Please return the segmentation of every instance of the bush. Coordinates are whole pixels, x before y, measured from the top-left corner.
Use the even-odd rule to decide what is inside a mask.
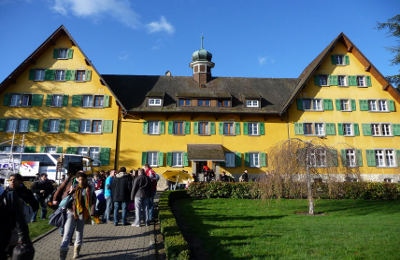
[[[162,194],[159,201],[159,217],[162,236],[163,234],[167,258],[170,260],[174,259],[179,260],[186,260],[190,259],[190,252],[188,244],[184,238],[176,222],[176,220],[170,208],[170,203],[174,200],[191,197],[184,191],[167,191]]]

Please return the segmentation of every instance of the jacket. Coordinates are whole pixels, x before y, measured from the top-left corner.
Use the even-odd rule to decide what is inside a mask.
[[[31,189],[33,193],[35,193],[38,198],[45,198],[53,192],[54,188],[51,182],[47,180],[45,182],[39,181],[35,181]],[[41,189],[45,191],[45,193],[40,193]]]
[[[139,175],[139,176],[135,178],[131,194],[131,200],[133,200],[136,198],[134,197],[141,198],[149,198],[151,197],[152,189],[152,185],[151,180],[148,176],[144,175]]]
[[[157,190],[157,185],[158,179],[156,174],[152,168],[148,168],[146,172],[145,173],[151,180],[152,186],[152,190],[155,191]]]
[[[132,181],[131,176],[127,174],[124,172],[120,172],[114,178],[112,182],[111,188],[112,194],[113,202],[128,202],[130,199],[130,195],[132,187]]]
[[[67,196],[71,186],[75,183],[76,185],[75,177],[71,178],[69,178],[65,180],[64,181],[58,188],[53,198],[54,201],[60,202]]]
[[[112,192],[111,188],[113,179],[114,178],[110,176],[108,177],[107,178],[105,182],[105,191],[104,195],[107,197],[111,197],[112,196]]]
[[[23,184],[21,184],[21,186],[14,189],[7,187],[7,191],[14,191],[20,199],[24,200],[27,204],[32,207],[33,212],[36,212],[39,208],[39,204],[35,198],[32,191],[26,188],[27,187]]]
[[[96,196],[94,192],[95,191],[93,186],[89,185],[88,184],[87,189],[90,189],[90,193],[92,198],[92,202],[90,206],[90,215],[93,216],[94,216],[96,211],[95,210],[96,201]],[[76,210],[76,199],[77,201],[76,194],[76,188],[74,188],[73,190],[72,188],[71,194],[73,199],[72,206],[72,210],[75,214]],[[81,204],[84,205],[85,205],[85,201],[83,199],[83,195],[82,198]]]

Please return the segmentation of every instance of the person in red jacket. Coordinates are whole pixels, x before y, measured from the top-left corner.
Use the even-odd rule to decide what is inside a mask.
[[[154,220],[154,198],[157,191],[157,184],[159,177],[149,165],[150,164],[145,164],[143,168],[145,172],[146,175],[151,179],[152,185],[152,189],[149,206],[149,222],[155,221]]]

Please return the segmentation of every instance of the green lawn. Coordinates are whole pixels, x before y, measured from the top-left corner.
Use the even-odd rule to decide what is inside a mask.
[[[48,219],[50,215],[54,212],[52,209],[48,208],[46,209],[48,210],[47,215],[47,219],[45,220],[41,220],[40,218],[41,210],[40,207],[37,216],[36,222],[28,224],[30,235],[30,237],[32,240],[38,236],[54,228],[54,226],[48,225],[49,220]]]
[[[329,214],[325,216],[305,216],[293,214],[297,211],[308,211],[307,200],[268,200],[210,199],[184,199],[177,202],[182,217],[189,226],[190,233],[198,237],[203,243],[202,249],[209,253],[210,259],[354,259],[400,259],[399,247],[400,225],[400,201],[323,200],[315,200],[315,211]]]

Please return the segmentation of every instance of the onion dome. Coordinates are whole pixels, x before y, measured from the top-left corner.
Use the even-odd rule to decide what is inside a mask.
[[[199,61],[207,61],[211,62],[212,56],[212,54],[203,48],[203,37],[204,39],[203,35],[201,38],[202,40],[201,45],[201,49],[196,51],[192,54],[192,62]]]

